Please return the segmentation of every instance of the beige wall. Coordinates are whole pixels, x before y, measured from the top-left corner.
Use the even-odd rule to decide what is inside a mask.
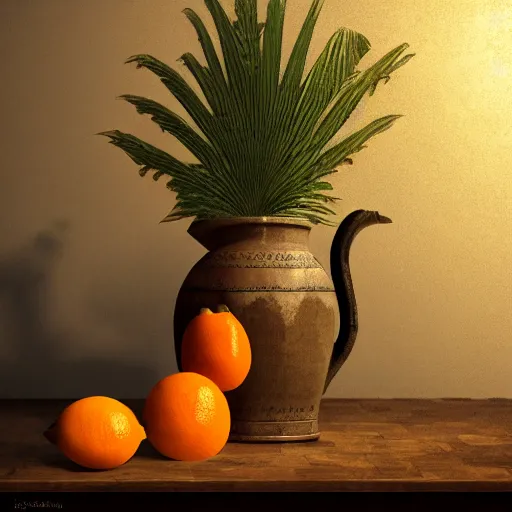
[[[157,379],[176,370],[172,341],[172,313],[177,290],[192,265],[204,250],[185,233],[190,221],[164,225],[157,224],[174,203],[163,183],[139,178],[135,167],[122,153],[93,133],[115,128],[134,133],[183,158],[188,154],[128,105],[114,98],[123,93],[146,95],[182,111],[153,75],[122,64],[125,58],[136,53],[151,53],[172,65],[184,51],[200,49],[193,30],[181,12],[186,5],[207,13],[200,0],[116,0],[83,2],[64,0],[1,0],[0,5],[0,127],[1,131],[0,246],[0,396],[20,397],[71,397],[101,393],[119,397],[142,397]],[[333,182],[343,200],[338,207],[341,217],[358,208],[375,209],[395,220],[393,225],[370,228],[358,237],[352,251],[352,268],[359,306],[360,330],[355,350],[329,390],[328,397],[512,397],[512,273],[511,169],[512,69],[512,17],[509,0],[366,0],[362,2],[327,0],[310,54],[316,57],[331,34],[342,24],[367,35],[374,49],[365,59],[367,65],[401,42],[408,41],[417,55],[351,119],[349,129],[384,114],[406,114],[391,130],[375,138]],[[287,55],[310,1],[290,0],[287,21]],[[327,267],[333,228],[317,227],[311,237],[312,250]]]

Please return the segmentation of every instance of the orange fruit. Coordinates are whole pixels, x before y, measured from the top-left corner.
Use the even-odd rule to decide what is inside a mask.
[[[213,313],[210,309],[206,308],[201,309],[200,314],[189,323],[183,335],[181,361],[183,371],[198,373],[207,377],[217,384],[222,391],[230,391],[240,386],[248,375],[251,365],[251,349],[248,337],[242,325],[226,306],[220,305],[217,313]]]
[[[43,435],[58,447],[66,457],[81,466],[92,469],[112,469],[125,463],[134,455],[140,444],[146,437],[144,429],[139,423],[134,413],[127,406],[112,398],[101,396],[93,396],[78,400],[66,407],[57,420]]]
[[[143,415],[143,419],[148,439],[155,449],[166,457],[182,461],[195,461],[204,460],[218,454],[226,444],[229,435],[231,419],[227,400],[216,384],[204,376],[189,372],[183,372],[166,377],[158,382],[152,389],[146,399]]]

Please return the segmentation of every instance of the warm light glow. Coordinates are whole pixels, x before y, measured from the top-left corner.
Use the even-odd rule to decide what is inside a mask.
[[[512,4],[510,7],[504,2],[492,2],[493,5],[477,4],[460,19],[460,27],[454,29],[452,43],[450,67],[445,70],[444,80],[454,84],[456,89],[446,88],[446,109],[454,116],[465,116],[472,112],[477,116],[480,122],[484,121],[492,125],[499,138],[508,137],[500,123],[508,115],[512,115],[512,97],[510,93],[512,74]],[[457,94],[452,104],[447,97]]]
[[[488,61],[488,71],[493,77],[504,78],[511,76],[512,68],[512,7],[507,9],[491,10],[480,14],[477,19],[477,31],[485,38],[482,50]]]
[[[498,77],[502,78],[510,76],[511,72],[510,71],[510,66],[498,60],[493,63],[492,68],[492,74]]]

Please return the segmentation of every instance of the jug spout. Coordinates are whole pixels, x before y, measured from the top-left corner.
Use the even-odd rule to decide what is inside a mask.
[[[381,215],[375,211],[357,210],[348,215],[341,223],[336,232],[331,246],[330,257],[331,273],[339,306],[340,318],[340,330],[334,345],[328,372],[324,388],[324,394],[332,380],[348,357],[354,345],[358,329],[357,307],[350,270],[349,259],[351,244],[359,232],[370,225],[393,222],[389,218]]]

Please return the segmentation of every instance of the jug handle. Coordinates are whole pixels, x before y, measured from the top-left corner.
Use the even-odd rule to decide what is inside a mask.
[[[357,306],[350,269],[349,261],[350,249],[353,241],[359,232],[371,225],[392,223],[392,220],[381,215],[376,211],[357,210],[348,215],[341,223],[337,229],[331,246],[330,257],[331,274],[337,299],[340,316],[340,327],[337,339],[334,344],[323,392],[325,393],[329,385],[352,351],[358,333],[358,321]]]

